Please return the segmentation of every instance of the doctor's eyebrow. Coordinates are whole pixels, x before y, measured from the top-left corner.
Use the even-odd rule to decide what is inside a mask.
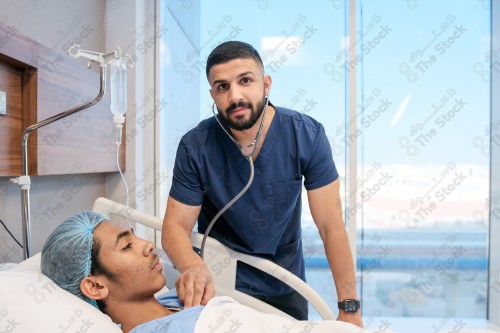
[[[257,76],[253,71],[247,71],[238,75],[237,77],[240,78],[248,75]],[[221,83],[225,83],[228,81],[224,80],[214,80],[212,84],[212,86],[214,86]]]
[[[115,244],[115,249],[118,244],[119,241],[123,238],[132,234],[134,234],[134,232],[132,228],[128,229],[130,230],[126,230],[117,234]]]

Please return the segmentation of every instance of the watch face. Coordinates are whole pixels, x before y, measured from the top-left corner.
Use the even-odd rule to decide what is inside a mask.
[[[355,300],[345,300],[341,303],[343,303],[343,311],[348,312],[355,312],[359,310],[359,301]]]

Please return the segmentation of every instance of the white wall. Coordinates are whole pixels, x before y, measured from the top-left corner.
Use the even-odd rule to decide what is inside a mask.
[[[155,1],[73,0],[22,0],[18,1],[0,0],[0,21],[32,39],[59,52],[66,52],[69,46],[79,42],[84,49],[104,52],[114,50],[115,46],[120,46],[124,54],[134,56],[135,64],[128,74],[129,85],[126,133],[125,140],[127,145],[126,166],[125,175],[129,190],[130,206],[152,214],[156,212],[155,194],[158,187],[165,183],[164,177],[157,173],[154,153],[155,145],[155,113],[159,111],[155,88],[155,49],[154,45],[163,32],[155,23]],[[40,251],[47,236],[63,219],[79,211],[91,209],[94,199],[99,196],[104,196],[122,203],[126,203],[125,188],[119,173],[107,174],[48,176],[32,177],[31,196],[32,224],[32,252]],[[22,242],[20,191],[18,186],[10,183],[8,177],[0,177],[0,217],[20,242]],[[0,225],[0,262],[20,262],[23,256],[21,249]],[[138,232],[144,237],[153,238],[152,233]]]
[[[100,0],[19,0],[15,1],[7,0],[0,0],[0,22],[8,25],[22,34],[56,51],[63,53],[67,48],[75,43],[79,43],[87,50],[105,51],[105,23],[106,1]],[[106,195],[105,176],[101,174],[87,175],[77,175],[69,175],[32,177],[31,194],[32,228],[32,252],[40,251],[47,236],[63,219],[79,211],[91,209],[94,199]],[[9,178],[0,177],[0,218],[22,244],[21,205],[21,194],[18,186],[9,182]],[[21,249],[0,225],[0,262],[20,262],[24,257]]]

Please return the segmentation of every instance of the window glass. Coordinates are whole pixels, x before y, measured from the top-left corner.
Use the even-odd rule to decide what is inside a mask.
[[[358,47],[363,59],[358,66],[361,87],[358,96],[358,124],[360,144],[359,165],[359,200],[362,210],[358,231],[358,265],[362,287],[362,295],[365,313],[378,313],[384,316],[467,317],[486,317],[487,301],[489,162],[490,89],[488,72],[490,67],[490,7],[487,1],[361,1]]]
[[[325,126],[342,184],[341,193],[344,208],[348,167],[345,162],[353,138],[358,140],[358,166],[349,166],[357,171],[357,203],[354,208],[358,218],[357,246],[358,290],[363,301],[363,316],[485,317],[486,311],[489,168],[489,131],[490,5],[488,1],[374,1],[358,1],[356,41],[357,59],[347,63],[345,57],[349,50],[345,1],[256,0],[238,1],[165,1],[161,2],[160,13],[167,30],[159,53],[160,101],[166,105],[161,114],[159,161],[164,173],[171,177],[178,142],[181,136],[201,120],[211,116],[212,101],[205,73],[205,61],[211,50],[222,41],[239,40],[252,44],[262,55],[266,72],[273,77],[272,103],[311,115]],[[302,222],[307,281],[336,312],[336,293],[320,237],[312,219],[304,189]],[[357,113],[354,119],[347,117],[348,75],[355,67],[357,71]],[[171,183],[167,183],[160,199],[162,213]],[[356,122],[357,132],[349,135],[345,129],[352,121]],[[311,308],[311,318],[318,317]]]

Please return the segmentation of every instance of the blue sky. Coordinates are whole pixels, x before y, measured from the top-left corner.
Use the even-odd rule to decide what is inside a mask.
[[[450,161],[488,165],[489,159],[473,143],[479,136],[485,144],[488,138],[485,133],[489,124],[489,86],[473,68],[486,72],[489,65],[485,58],[489,50],[490,21],[488,3],[476,0],[444,1],[373,1],[360,1],[358,28],[358,54],[363,53],[363,58],[358,65],[358,103],[364,107],[364,119],[360,113],[358,126],[363,142],[363,160],[367,165],[375,161],[394,164],[441,164]],[[333,144],[340,144],[345,133],[339,129],[345,121],[346,72],[342,71],[343,59],[337,57],[345,42],[344,1],[261,1],[251,0],[230,2],[215,0],[201,3],[201,21],[200,44],[205,46],[199,58],[205,59],[214,44],[228,38],[241,40],[251,43],[263,54],[270,50],[274,51],[271,57],[265,57],[264,63],[274,82],[271,99],[275,104],[291,106],[308,114],[323,122]],[[202,106],[210,104],[207,81],[201,78]],[[412,125],[421,124],[429,118],[419,132],[410,135]],[[405,73],[415,72],[419,77],[415,82],[409,82]],[[416,146],[419,152],[411,156],[407,154],[407,147]],[[421,58],[411,59],[412,52],[423,50]],[[366,105],[374,91],[379,93],[371,104]],[[405,99],[407,108],[401,108],[396,119],[398,108]],[[332,70],[341,75],[332,78]],[[426,134],[426,138],[417,139],[419,134]],[[338,155],[338,163],[343,164],[342,157]]]

